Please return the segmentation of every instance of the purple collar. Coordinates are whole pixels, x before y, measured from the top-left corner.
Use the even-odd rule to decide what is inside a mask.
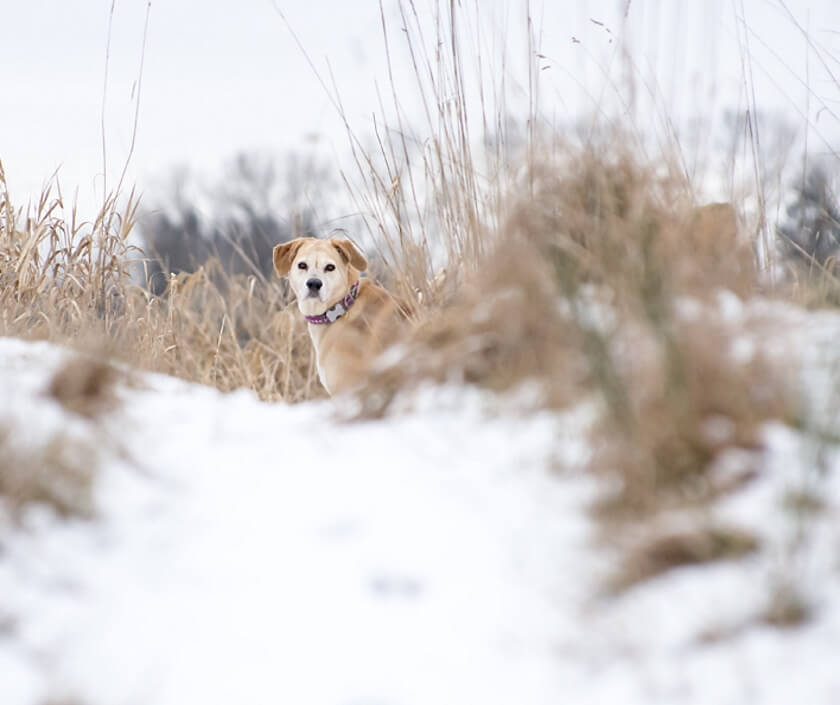
[[[353,305],[357,297],[361,281],[357,281],[350,289],[349,293],[340,301],[325,312],[321,314],[313,316],[305,315],[307,322],[311,324],[330,324],[334,322],[344,315]]]

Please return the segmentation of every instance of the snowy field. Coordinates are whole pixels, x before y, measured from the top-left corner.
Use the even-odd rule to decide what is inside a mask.
[[[59,433],[92,449],[96,458],[95,517],[63,520],[35,505],[17,522],[4,515],[0,529],[0,697],[1,705],[207,705],[296,703],[301,705],[638,704],[642,703],[824,705],[840,703],[840,579],[840,529],[836,509],[840,488],[833,445],[818,448],[827,471],[812,478],[809,462],[814,445],[808,436],[778,425],[766,428],[761,476],[744,490],[704,511],[757,532],[762,548],[745,560],[674,570],[614,598],[602,586],[619,559],[588,509],[600,488],[581,468],[589,452],[583,435],[592,411],[586,404],[562,414],[528,411],[475,390],[427,390],[414,411],[376,422],[340,423],[333,403],[265,404],[246,391],[228,395],[161,376],[134,374],[117,388],[119,406],[95,421],[67,411],[45,392],[51,377],[70,353],[48,345],[0,338],[0,421],[18,450],[42,447]],[[784,630],[759,620],[781,571],[803,589],[813,614],[806,624]],[[827,508],[804,522],[793,517],[780,501],[787,490],[810,481]],[[802,322],[800,341],[812,331],[814,345],[800,345],[809,355],[837,340],[837,319],[809,327],[807,316],[788,312]]]

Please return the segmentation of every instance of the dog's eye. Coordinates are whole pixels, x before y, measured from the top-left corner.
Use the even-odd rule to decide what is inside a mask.
[[[307,264],[304,262],[302,261],[298,263],[298,268],[302,270],[306,270],[307,268]]]
[[[327,264],[325,267],[325,271],[328,272],[334,271],[335,269],[335,265],[333,264]]]

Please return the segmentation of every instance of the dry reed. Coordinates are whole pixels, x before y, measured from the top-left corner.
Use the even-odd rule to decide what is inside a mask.
[[[142,283],[142,253],[128,243],[138,204],[132,195],[121,212],[117,210],[117,198],[110,198],[92,222],[79,221],[74,208],[67,217],[61,197],[54,186],[46,187],[38,203],[26,212],[13,207],[4,172],[0,169],[0,334],[53,341],[124,360],[141,368],[172,374],[194,382],[212,385],[226,391],[242,387],[253,388],[263,399],[296,401],[321,395],[303,323],[290,311],[286,311],[288,295],[277,281],[270,282],[257,275],[225,275],[214,261],[193,274],[172,275],[164,296],[154,297]]]

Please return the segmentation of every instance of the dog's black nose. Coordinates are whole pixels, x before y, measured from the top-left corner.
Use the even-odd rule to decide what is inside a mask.
[[[311,278],[306,281],[306,286],[312,291],[319,291],[322,286],[322,281],[317,278]]]

